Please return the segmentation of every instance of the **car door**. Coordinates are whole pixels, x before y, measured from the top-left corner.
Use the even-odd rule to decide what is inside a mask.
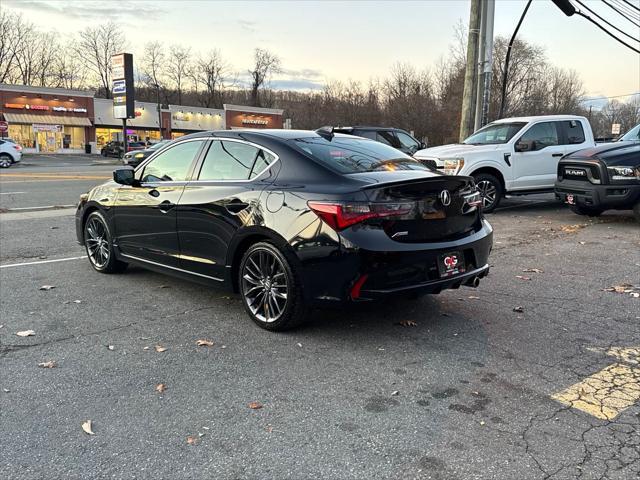
[[[223,279],[229,244],[239,228],[263,224],[263,212],[258,201],[261,193],[270,181],[269,168],[278,158],[275,154],[259,145],[236,139],[216,139],[209,144],[193,180],[189,182],[179,202],[177,218],[180,249],[181,268],[217,279]]]
[[[404,153],[408,155],[413,156],[420,148],[420,143],[415,139],[409,135],[405,133],[400,131],[396,131],[395,133],[398,139],[400,145],[399,149]]]
[[[513,181],[512,190],[546,189],[553,187],[557,173],[557,165],[560,158],[565,154],[566,146],[561,143],[562,133],[560,122],[551,121],[533,124],[516,140],[512,160]]]
[[[176,208],[188,179],[191,175],[200,150],[206,142],[203,138],[180,142],[162,152],[136,172],[137,183],[133,186],[122,186],[118,192],[114,217],[116,242],[123,255],[171,267],[179,266],[179,248],[176,227]]]

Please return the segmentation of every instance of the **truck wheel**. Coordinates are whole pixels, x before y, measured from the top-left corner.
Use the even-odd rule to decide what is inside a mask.
[[[640,201],[638,201],[635,205],[633,209],[634,215],[637,222],[640,223]]]
[[[484,213],[490,213],[498,206],[502,198],[504,192],[500,181],[493,175],[485,173],[481,173],[473,176],[474,177],[477,188],[481,195],[483,204],[482,205],[482,209]]]
[[[596,217],[602,214],[604,210],[596,208],[578,205],[572,205],[570,208],[573,213],[580,215],[592,217]]]

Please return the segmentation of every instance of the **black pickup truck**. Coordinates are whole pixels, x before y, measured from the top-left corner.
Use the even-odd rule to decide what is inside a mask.
[[[581,150],[565,156],[559,161],[555,189],[556,197],[570,205],[573,212],[580,215],[598,216],[604,211],[610,209],[624,210],[633,209],[636,218],[640,223],[640,142],[616,142]]]

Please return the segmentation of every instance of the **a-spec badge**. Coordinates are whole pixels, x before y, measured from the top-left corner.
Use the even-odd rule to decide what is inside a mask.
[[[440,197],[441,203],[445,206],[449,206],[451,203],[451,195],[449,191],[448,190],[444,190],[440,192]]]

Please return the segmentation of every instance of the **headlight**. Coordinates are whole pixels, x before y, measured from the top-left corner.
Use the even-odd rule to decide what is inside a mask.
[[[613,181],[640,180],[640,168],[636,169],[629,167],[608,167],[608,172],[610,176]]]
[[[140,153],[136,154],[133,156],[136,158],[143,158],[144,156],[144,154]]]
[[[443,172],[448,175],[457,175],[462,169],[464,165],[464,158],[446,158],[442,159],[444,164]]]

